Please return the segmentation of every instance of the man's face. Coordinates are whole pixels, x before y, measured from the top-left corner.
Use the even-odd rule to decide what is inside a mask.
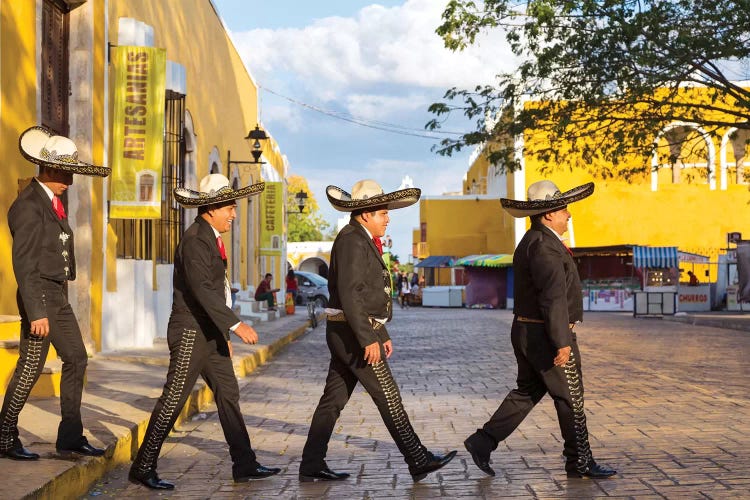
[[[39,181],[43,182],[57,197],[61,196],[73,182],[73,173],[51,168],[43,168],[40,172],[39,177]]]
[[[390,221],[387,209],[383,209],[372,212],[364,212],[361,217],[363,225],[366,227],[373,237],[381,237],[385,235],[387,227]]]
[[[236,203],[232,203],[208,211],[209,217],[210,218],[209,222],[215,229],[221,233],[225,233],[231,229],[233,220],[236,218]]]
[[[567,225],[571,215],[566,206],[562,209],[546,214],[545,216],[549,222],[549,226],[558,234],[562,236],[567,230]]]

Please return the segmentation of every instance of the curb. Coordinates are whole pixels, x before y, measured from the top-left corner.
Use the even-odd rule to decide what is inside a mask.
[[[120,465],[131,462],[145,433],[148,423],[148,418],[131,427],[127,433],[119,436],[113,445],[108,446],[103,457],[93,457],[78,461],[75,466],[52,478],[45,484],[34,491],[25,495],[22,499],[57,498],[79,498],[87,493],[93,484],[105,474]],[[239,378],[243,378],[268,361],[278,352],[286,346],[306,333],[311,324],[307,322],[272,343],[241,359],[234,363],[235,371]],[[213,394],[205,383],[200,379],[200,385],[194,388],[178,417],[175,426],[185,423],[188,419],[213,402]]]

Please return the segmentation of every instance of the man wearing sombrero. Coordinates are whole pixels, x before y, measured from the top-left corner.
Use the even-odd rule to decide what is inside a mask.
[[[605,478],[615,474],[614,470],[596,463],[590,449],[584,409],[581,363],[574,327],[583,317],[581,284],[572,253],[562,241],[570,216],[567,205],[590,196],[595,189],[592,182],[563,193],[550,181],[544,180],[529,185],[527,201],[501,199],[502,207],[514,217],[531,217],[531,226],[515,250],[513,260],[514,286],[514,319],[511,330],[511,339],[518,365],[517,388],[511,391],[488,422],[465,440],[465,446],[477,466],[488,475],[496,475],[489,463],[491,452],[513,432],[545,394],[549,393],[554,402],[564,443],[565,469],[569,478]]]
[[[130,470],[129,479],[153,489],[173,489],[175,485],[159,478],[156,471],[160,450],[200,374],[213,391],[220,421],[233,463],[232,472],[235,483],[276,475],[281,469],[263,467],[256,459],[239,405],[239,389],[231,360],[232,350],[229,332],[234,332],[244,343],[255,344],[259,338],[251,326],[241,322],[232,310],[230,286],[226,275],[227,255],[220,234],[229,231],[236,214],[236,200],[259,194],[266,186],[261,182],[236,190],[230,187],[228,179],[220,174],[211,174],[201,179],[198,191],[177,187],[174,191],[175,200],[186,208],[198,208],[198,215],[194,222],[185,232],[175,252],[173,279],[173,302],[167,334],[170,356],[170,362],[164,389],[154,408],[142,443]]]
[[[43,127],[32,127],[21,133],[18,147],[25,158],[39,166],[39,173],[19,195],[9,209],[8,222],[13,239],[12,252],[13,267],[18,287],[17,301],[21,322],[19,357],[16,368],[7,388],[0,416],[0,455],[17,460],[37,460],[40,456],[24,448],[18,436],[18,417],[44,366],[51,342],[63,362],[60,386],[61,421],[58,428],[56,451],[62,455],[101,456],[104,450],[93,447],[84,436],[80,408],[88,357],[77,321],[67,298],[67,282],[75,279],[76,273],[73,233],[60,198],[73,182],[73,174],[107,177],[111,169],[79,161],[76,145],[69,138],[55,135]]]
[[[457,452],[453,451],[443,456],[434,455],[423,446],[413,428],[402,403],[401,397],[386,360],[394,350],[385,325],[392,315],[391,281],[389,271],[382,258],[381,240],[389,222],[389,211],[410,206],[418,201],[421,190],[413,188],[387,193],[373,180],[365,180],[355,183],[351,194],[335,186],[327,186],[327,197],[336,210],[352,213],[350,221],[337,235],[330,254],[329,285],[330,296],[326,334],[331,359],[324,391],[312,419],[299,470],[299,480],[305,481],[346,479],[350,474],[331,470],[325,462],[328,444],[336,422],[359,381],[375,402],[387,428],[404,458],[414,481],[418,481],[450,462]]]

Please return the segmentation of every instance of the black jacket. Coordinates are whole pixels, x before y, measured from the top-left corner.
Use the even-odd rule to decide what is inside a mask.
[[[21,300],[29,321],[34,321],[48,316],[43,298],[43,280],[49,280],[61,283],[75,279],[76,270],[75,262],[73,232],[66,219],[59,220],[53,209],[51,200],[38,181],[34,178],[12,204],[8,213],[8,223],[13,240],[12,251],[13,267]]]
[[[226,304],[224,280],[225,280],[225,263],[222,259],[217,246],[216,237],[210,224],[199,215],[195,221],[185,232],[175,252],[173,280],[173,298],[172,315],[192,315],[208,338],[219,332],[225,339],[229,341],[229,328],[241,321]]]
[[[576,265],[569,251],[550,229],[539,223],[533,225],[524,236],[515,251],[513,259],[514,285],[514,311],[516,315],[545,321],[545,330],[556,349],[572,345],[572,337],[569,324],[581,321],[583,317],[582,289]]]
[[[392,315],[391,280],[389,271],[371,238],[369,238],[365,229],[356,220],[352,220],[340,231],[335,240],[331,252],[329,275],[329,307],[343,310],[347,322],[353,331],[361,348],[378,341],[385,342],[390,339],[384,324],[376,329],[373,325],[372,318],[391,319]]]

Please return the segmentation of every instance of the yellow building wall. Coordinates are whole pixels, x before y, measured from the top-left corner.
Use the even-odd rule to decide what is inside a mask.
[[[109,24],[110,38],[115,44],[120,17],[133,18],[154,27],[154,46],[166,49],[167,59],[183,65],[187,76],[186,108],[192,116],[196,138],[196,176],[199,180],[209,172],[209,155],[215,146],[221,154],[222,174],[230,176],[237,168],[241,186],[260,181],[260,168],[256,165],[236,164],[228,165],[227,153],[231,151],[231,161],[252,161],[251,146],[244,138],[258,123],[258,88],[248,73],[209,0],[109,0]],[[241,286],[247,287],[247,275],[254,276],[258,267],[258,253],[254,253],[253,262],[245,262],[247,234],[247,218],[258,220],[258,203],[254,201],[252,213],[248,212],[247,203],[238,203],[241,219],[241,262],[230,262],[230,266],[240,266]],[[284,158],[272,137],[267,141],[262,141],[263,157],[284,177]],[[260,238],[259,224],[253,223],[251,239],[256,249]],[[229,249],[229,234],[224,240]]]
[[[24,1],[2,2],[0,21],[0,118],[0,157],[3,163],[4,177],[4,187],[0,191],[0,284],[0,314],[16,315],[18,311],[15,298],[16,292],[16,281],[13,273],[11,256],[12,240],[7,222],[7,212],[18,193],[18,181],[35,175],[36,170],[34,165],[22,158],[18,149],[18,138],[21,132],[37,122],[36,11],[35,1]]]
[[[426,240],[429,250],[429,255],[445,255],[462,257],[473,254],[496,253],[512,253],[514,245],[512,226],[504,216],[498,200],[466,197],[432,199],[428,197],[420,200],[420,223],[427,223]],[[420,231],[414,231],[415,243],[420,241]]]

